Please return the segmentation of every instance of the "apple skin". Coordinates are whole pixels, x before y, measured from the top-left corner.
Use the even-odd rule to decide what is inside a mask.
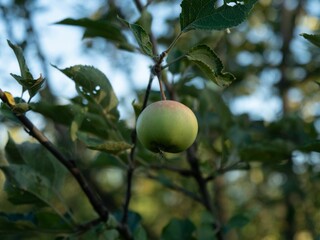
[[[163,100],[161,101],[155,102],[149,105],[142,111],[137,120],[137,124],[136,129],[138,138],[142,144],[148,149],[154,152],[160,152],[160,151],[172,153],[176,153],[184,151],[192,145],[196,138],[198,130],[198,122],[192,110],[179,102],[170,100]]]

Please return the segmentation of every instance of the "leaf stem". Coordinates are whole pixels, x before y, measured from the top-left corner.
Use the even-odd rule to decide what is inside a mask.
[[[162,70],[169,67],[171,65],[179,61],[184,58],[185,58],[186,55],[185,54],[183,55],[178,57],[173,60],[165,65],[164,64],[161,68]]]
[[[178,40],[179,40],[183,33],[181,30],[179,33],[175,38],[168,48],[164,51],[166,54],[167,56],[169,53],[176,44]]]

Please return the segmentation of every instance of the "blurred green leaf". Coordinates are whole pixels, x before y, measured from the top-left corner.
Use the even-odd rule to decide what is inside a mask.
[[[201,218],[200,225],[196,230],[196,234],[197,240],[214,240],[216,239],[216,235],[214,227],[215,223],[214,219],[211,213],[205,211],[201,214]]]
[[[8,43],[10,47],[11,47],[15,54],[18,61],[20,70],[21,78],[21,79],[26,80],[33,80],[33,76],[32,76],[31,72],[30,72],[25,60],[22,49],[17,45],[12,44],[8,39],[7,41]]]
[[[133,238],[136,240],[148,240],[147,234],[144,228],[139,224],[137,228],[135,230],[133,234]]]
[[[224,5],[220,7],[216,8],[216,4],[217,0],[183,0],[181,4],[182,11],[180,15],[180,21],[181,31],[186,32],[194,29],[211,30],[221,30],[237,26],[241,23],[248,17],[249,13],[253,7],[257,0],[238,1],[232,4],[228,4],[224,3]]]
[[[54,213],[47,210],[42,210],[37,212],[15,213],[4,213],[0,212],[0,234],[3,239],[43,239],[46,234],[45,239],[53,239],[57,235],[61,233],[71,233],[72,229],[69,225],[64,222],[62,218]]]
[[[56,23],[57,24],[76,26],[84,27],[86,30],[84,34],[84,38],[101,37],[107,40],[112,42],[117,46],[128,51],[133,51],[134,47],[129,44],[128,41],[125,36],[121,31],[120,27],[117,26],[109,21],[103,20],[94,20],[87,18],[75,19],[69,18],[67,18],[63,20]]]
[[[235,78],[231,73],[223,72],[223,65],[221,61],[215,53],[209,46],[205,45],[198,45],[190,50],[186,55],[187,59],[191,61],[196,64],[205,75],[207,77],[218,85],[221,86],[227,86],[231,84],[235,79]]]
[[[308,152],[314,151],[315,152],[320,152],[320,140],[313,140],[315,141],[311,141],[307,143],[300,147],[299,146],[299,150],[305,151]]]
[[[28,192],[36,196],[42,201],[51,206],[55,203],[61,201],[61,197],[51,185],[47,178],[38,173],[33,169],[29,166],[20,164],[18,165],[14,164],[10,164],[10,166],[2,167],[1,168],[4,173],[6,177],[6,181],[8,181],[14,187],[21,189],[26,192]]]
[[[0,211],[0,235],[4,238],[9,236],[16,235],[22,232],[26,232],[25,236],[28,235],[27,233],[31,230],[31,231],[35,229],[35,225],[32,223],[33,219],[33,215],[32,213],[22,214],[18,214],[12,213],[14,214],[6,213],[1,213]]]
[[[225,232],[227,232],[235,228],[241,228],[247,225],[250,221],[250,219],[244,215],[243,214],[239,214],[234,216],[228,221],[225,228]]]
[[[196,228],[195,227],[193,223],[188,219],[179,219],[173,218],[164,228],[161,235],[161,240],[179,240],[183,239],[186,240],[190,240],[192,239],[192,235]]]
[[[70,134],[72,141],[75,141],[77,138],[77,134],[80,129],[83,122],[85,118],[87,110],[87,108],[82,108],[80,112],[75,115],[74,118],[71,123],[70,130]]]
[[[54,212],[46,209],[46,210],[37,211],[35,214],[35,218],[34,220],[36,225],[38,229],[49,229],[52,231],[56,231],[54,230],[61,231],[69,231],[72,229],[70,225],[59,215],[58,215]]]
[[[129,144],[125,142],[121,141],[122,142],[112,141],[107,141],[101,144],[93,145],[87,145],[88,148],[95,150],[106,152],[106,153],[117,154],[121,152],[132,148],[133,147]]]
[[[6,181],[3,189],[6,193],[7,194],[7,198],[12,204],[17,205],[31,204],[40,208],[43,207],[48,206],[46,202],[39,198],[34,194],[30,192],[26,191],[7,181]]]
[[[11,74],[12,77],[15,78],[18,83],[23,87],[22,92],[23,93],[27,90],[28,90],[29,96],[29,100],[28,102],[36,95],[41,88],[45,80],[40,73],[40,78],[36,79],[35,80],[30,72],[23,55],[22,49],[18,46],[13,44],[8,40],[9,45],[13,50],[19,63],[20,71],[21,76],[15,75],[16,74]]]
[[[240,154],[241,160],[246,161],[254,161],[268,163],[272,164],[277,163],[281,163],[281,161],[289,159],[293,150],[294,150],[294,146],[290,143],[286,141],[280,139],[276,139],[271,141],[266,141],[254,143],[247,144],[244,146],[240,148]]]
[[[148,34],[144,28],[138,24],[131,24],[125,20],[120,18],[119,19],[128,26],[134,35],[135,38],[143,54],[153,57],[154,56],[153,51],[153,47],[152,43]]]
[[[19,146],[14,143],[10,137],[5,149],[9,165],[3,166],[0,167],[6,177],[4,188],[7,193],[9,201],[14,204],[31,204],[35,205],[39,208],[46,206],[50,207],[60,215],[69,213],[69,209],[64,200],[59,192],[64,183],[64,179],[67,172],[61,164],[55,161],[53,161],[47,151],[37,144],[25,143]],[[56,207],[58,203],[60,207]]]
[[[309,34],[303,33],[299,35],[303,36],[306,39],[313,44],[318,47],[320,47],[320,34]]]
[[[139,25],[147,32],[151,32],[152,22],[152,15],[146,10],[148,9],[144,9],[141,13],[140,17],[139,18],[135,23],[135,24]]]
[[[9,134],[9,138],[7,143],[5,147],[5,151],[7,160],[10,164],[25,164],[25,162],[17,147],[17,146]]]
[[[140,225],[140,223],[142,219],[141,215],[135,212],[131,211],[129,211],[128,214],[128,225],[131,232],[134,232]],[[121,222],[121,220],[123,216],[123,212],[122,211],[118,211],[113,214],[113,216],[119,221],[117,222]]]
[[[46,117],[49,118],[55,122],[69,126],[71,125],[75,118],[80,117],[83,113],[84,117],[81,123],[80,130],[86,132],[94,134],[104,139],[109,139],[114,128],[110,122],[105,119],[105,117],[100,114],[92,113],[88,113],[90,112],[84,113],[83,111],[81,106],[75,104],[63,105],[54,105],[53,104],[42,101],[40,102],[31,104],[33,111],[40,113]]]

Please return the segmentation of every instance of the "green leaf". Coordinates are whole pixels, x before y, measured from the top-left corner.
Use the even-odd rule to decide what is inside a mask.
[[[313,140],[315,141],[311,141],[305,144],[299,148],[300,150],[308,152],[314,151],[315,152],[320,152],[320,140]]]
[[[9,134],[9,138],[7,143],[5,147],[5,150],[7,161],[12,164],[25,164],[25,162],[17,147],[17,146]]]
[[[221,86],[227,86],[231,84],[235,79],[235,78],[231,73],[223,72],[224,67],[220,59],[210,47],[206,45],[198,45],[190,50],[186,55],[187,59],[191,61],[196,64],[205,75],[207,77],[218,85]]]
[[[128,214],[128,226],[130,231],[133,232],[140,226],[140,223],[142,219],[141,215],[135,212],[131,211],[129,211]],[[122,211],[118,211],[113,214],[113,216],[119,221],[117,222],[121,222],[123,216],[123,212]]]
[[[215,240],[216,238],[215,230],[213,227],[215,223],[215,221],[211,213],[209,212],[204,211],[201,215],[200,225],[201,226],[197,227],[196,234],[196,239],[199,240]]]
[[[6,177],[4,189],[7,193],[9,201],[14,204],[32,204],[38,207],[50,206],[54,210],[60,215],[69,213],[69,209],[61,195],[59,191],[64,184],[64,179],[67,172],[63,166],[55,160],[51,159],[51,155],[38,144],[24,143],[18,146],[10,138],[5,149],[9,163],[9,165],[0,167]],[[15,151],[15,155],[13,155],[13,151]],[[57,207],[57,203],[59,203],[59,207]]]
[[[87,108],[82,108],[80,112],[76,114],[71,124],[70,129],[70,134],[72,141],[75,141],[77,138],[77,134],[80,129],[81,126],[85,118],[87,110]]]
[[[164,228],[161,236],[161,240],[182,240],[180,239],[186,240],[190,240],[192,239],[192,235],[196,228],[195,227],[193,223],[188,219],[179,219],[173,218]]]
[[[12,44],[8,39],[7,41],[8,43],[10,47],[11,47],[15,54],[18,61],[21,75],[21,78],[25,80],[29,79],[30,80],[34,78],[30,72],[25,60],[22,49],[17,45]]]
[[[182,11],[180,15],[180,19],[181,31],[186,32],[194,29],[211,30],[221,30],[233,27],[238,25],[244,21],[248,16],[250,11],[257,0],[249,0],[237,1],[230,4],[223,3],[225,4],[220,7],[216,8],[217,0],[183,0],[181,4]]]
[[[24,232],[24,236],[26,236],[28,232],[34,230],[35,228],[34,224],[32,222],[32,214],[16,214],[0,213],[0,235],[4,238],[7,236],[14,236],[19,238],[19,233]]]
[[[154,56],[153,51],[153,47],[152,43],[148,34],[144,28],[138,24],[131,24],[123,19],[119,18],[119,19],[127,25],[130,29],[134,35],[135,38],[139,46],[142,53],[149,56],[153,57]]]
[[[120,27],[116,26],[116,25],[105,20],[94,20],[87,18],[75,19],[69,18],[67,18],[63,20],[56,23],[57,24],[76,26],[84,27],[86,30],[84,34],[84,38],[101,37],[106,39],[114,43],[120,48],[130,51],[134,51],[134,47],[129,44],[126,38],[122,32],[121,31]]]
[[[140,223],[137,228],[135,230],[133,234],[133,238],[136,240],[148,240],[147,234],[145,230],[141,225]]]
[[[76,65],[71,67],[63,69],[56,68],[62,72],[71,79],[75,82],[77,90],[79,94],[97,107],[103,115],[107,115],[110,111],[118,105],[118,100],[108,79],[101,71],[91,66],[80,65]]]
[[[144,9],[141,13],[141,15],[139,19],[134,23],[138,25],[140,25],[144,30],[145,28],[146,32],[151,32],[152,22],[152,15],[146,10],[148,9]]]
[[[31,204],[40,208],[43,207],[48,206],[46,202],[43,201],[35,195],[33,193],[23,190],[12,184],[7,181],[4,185],[4,189],[7,194],[7,198],[12,204],[19,205]]]
[[[71,229],[71,226],[59,215],[52,211],[47,209],[43,209],[45,210],[37,211],[35,214],[35,223],[38,229],[50,229],[50,231],[56,231],[54,230],[65,231],[63,232],[72,230]]]
[[[61,105],[53,105],[49,103],[41,101],[41,102],[31,104],[32,110],[41,114],[57,123],[63,124],[69,126],[70,126],[75,118],[81,114],[84,114],[84,118],[81,124],[80,129],[82,131],[95,134],[95,135],[105,139],[109,138],[110,134],[111,128],[109,124],[101,114],[88,113],[84,113],[81,106],[75,104]]]
[[[34,79],[32,75],[29,70],[24,57],[23,54],[22,50],[19,46],[15,45],[13,45],[9,40],[8,43],[11,48],[12,48],[15,54],[19,64],[21,76],[15,74],[11,74],[12,77],[23,87],[22,92],[23,94],[27,89],[30,97],[28,102],[30,102],[31,98],[35,96],[41,88],[45,80],[41,74],[38,79]]]
[[[318,47],[320,47],[320,34],[308,34],[304,33],[299,35],[303,36],[306,39],[313,44]]]
[[[117,154],[121,152],[132,148],[133,147],[129,144],[123,141],[107,141],[103,143],[95,145],[87,145],[88,148],[95,150],[106,152],[106,153]]]
[[[239,214],[234,216],[228,221],[228,222],[226,226],[225,231],[227,232],[235,228],[241,228],[248,224],[250,221],[250,219],[244,215],[243,214]]]
[[[289,159],[294,148],[291,143],[284,140],[278,139],[276,139],[272,141],[266,141],[248,144],[240,148],[240,154],[241,160],[246,161],[254,161],[268,163],[280,163],[284,160],[285,160]]]

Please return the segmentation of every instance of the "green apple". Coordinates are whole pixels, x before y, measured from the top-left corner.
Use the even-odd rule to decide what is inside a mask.
[[[196,138],[198,130],[198,122],[192,110],[186,106],[176,101],[166,100],[155,102],[147,106],[138,117],[136,129],[138,138],[142,144],[148,149],[154,152],[160,152],[160,151],[172,153],[176,153],[184,151],[192,145]]]

